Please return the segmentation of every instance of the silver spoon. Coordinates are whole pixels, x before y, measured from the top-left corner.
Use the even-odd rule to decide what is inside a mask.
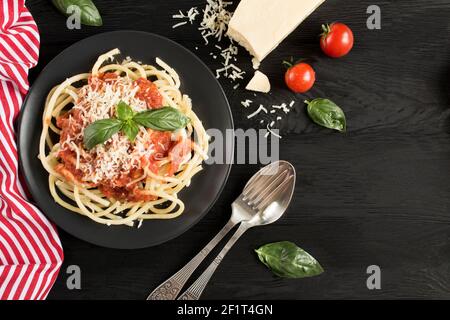
[[[279,163],[276,169],[271,165],[268,166],[269,170],[276,170],[274,173],[276,177],[268,184],[262,184],[258,185],[256,180],[252,185],[252,190],[249,190],[246,196],[238,198],[233,204],[235,211],[251,212],[255,212],[252,218],[241,223],[239,227],[222,250],[208,267],[201,275],[184,293],[179,296],[178,300],[198,300],[209,281],[222,260],[227,253],[240,237],[249,229],[253,227],[271,224],[279,219],[285,212],[291,200],[295,185],[296,175],[294,167],[289,163],[284,161]],[[255,179],[261,179],[261,176]]]
[[[278,173],[281,167],[290,167],[294,173],[294,182],[295,180],[295,170],[288,162],[282,161],[278,161],[267,166],[258,171],[247,183],[242,193],[232,205],[232,216],[225,226],[219,232],[204,248],[181,269],[171,277],[158,286],[147,298],[147,300],[174,300],[190,277],[204,259],[211,251],[225,236],[235,226],[243,221],[249,220],[260,213],[256,210],[250,209],[246,210],[242,208],[244,203],[249,199],[258,200],[258,195],[264,195],[258,192],[272,185],[273,190],[273,183],[278,183],[279,177],[276,173]]]

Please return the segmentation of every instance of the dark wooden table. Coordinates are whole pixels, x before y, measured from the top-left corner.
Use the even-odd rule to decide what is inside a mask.
[[[264,61],[261,68],[272,80],[272,94],[254,100],[272,104],[295,99],[299,107],[282,123],[281,158],[291,161],[298,171],[298,183],[292,205],[284,218],[274,225],[249,231],[224,260],[204,294],[207,299],[401,298],[450,298],[450,114],[449,105],[450,55],[448,34],[450,30],[450,3],[446,0],[427,0],[377,1],[381,9],[382,30],[368,30],[366,26],[367,8],[373,1],[328,0],[294,32]],[[230,214],[230,205],[246,181],[257,169],[258,165],[234,165],[227,186],[211,212],[198,224],[180,237],[156,247],[131,251],[107,249],[88,244],[60,231],[66,259],[55,285],[50,294],[49,299],[143,299],[155,287],[188,261],[223,226]],[[191,49],[213,70],[219,63],[212,59],[198,32],[190,26],[173,29],[172,14],[195,5],[202,7],[205,1],[153,0],[95,1],[105,21],[102,27],[83,27],[79,30],[67,30],[63,17],[46,1],[28,0],[27,4],[38,24],[41,35],[41,53],[39,65],[31,72],[31,81],[54,56],[74,42],[94,34],[113,30],[130,29],[149,31],[168,37]],[[257,261],[253,249],[265,243],[280,240],[292,240],[314,255],[327,271],[320,277],[298,280],[277,279]],[[327,96],[343,107],[348,119],[348,133],[340,134],[312,125],[300,104],[304,98]],[[348,57],[338,60],[327,59],[320,51],[317,35],[321,24],[339,20],[351,26],[355,33],[356,45]],[[318,80],[313,90],[305,96],[292,94],[283,86],[280,62],[290,56],[310,58],[316,70]],[[234,90],[228,81],[221,81],[230,101],[237,129],[257,127],[259,123],[245,119],[248,112],[241,107],[240,101],[252,95],[242,89]],[[368,290],[366,286],[366,268],[370,265],[380,265],[382,290]],[[68,290],[66,267],[79,264],[82,272],[82,290]],[[246,70],[252,71],[248,57],[242,49],[241,60]]]

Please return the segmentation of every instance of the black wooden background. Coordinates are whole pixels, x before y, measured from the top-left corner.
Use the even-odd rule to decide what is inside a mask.
[[[449,99],[450,61],[449,38],[450,4],[448,0],[357,1],[327,0],[263,62],[261,68],[273,81],[272,95],[254,97],[243,89],[234,90],[228,81],[221,81],[229,98],[237,128],[258,127],[258,122],[245,119],[249,112],[241,107],[240,101],[249,97],[258,102],[274,104],[293,99],[297,101],[297,109],[282,123],[281,158],[291,161],[298,171],[298,183],[292,205],[284,218],[274,225],[250,230],[226,257],[202,297],[210,299],[401,298],[450,298],[450,122]],[[144,299],[151,290],[181,267],[209,241],[230,217],[230,205],[248,179],[258,169],[257,165],[235,165],[220,200],[203,220],[183,235],[165,244],[148,249],[129,251],[107,249],[88,244],[61,231],[60,236],[64,247],[65,261],[55,285],[50,294],[49,299]],[[192,50],[212,69],[218,68],[218,61],[213,59],[195,27],[187,26],[171,29],[176,22],[170,17],[180,9],[186,10],[193,6],[203,7],[205,0],[147,0],[95,1],[103,17],[103,27],[83,27],[79,30],[67,30],[65,20],[48,1],[28,0],[27,4],[38,24],[41,35],[41,53],[39,65],[31,72],[31,81],[54,56],[73,43],[90,35],[113,30],[130,29],[149,31],[168,37]],[[257,261],[253,249],[265,243],[280,240],[292,240],[315,256],[327,271],[320,277],[296,280],[277,279]],[[348,119],[348,132],[342,135],[310,124],[301,104],[304,98],[327,96],[343,107]],[[318,39],[321,24],[336,20],[347,23],[354,31],[356,43],[351,55],[339,60],[327,59],[320,51]],[[317,81],[313,90],[305,96],[291,94],[282,83],[283,70],[279,63],[288,56],[311,59],[317,73]],[[366,286],[366,268],[373,264],[381,266],[382,290],[368,290]],[[79,265],[82,272],[82,290],[68,290],[66,268],[73,264]],[[367,6],[377,4],[381,7],[382,30],[367,30]],[[249,56],[241,50],[241,65],[251,72]]]

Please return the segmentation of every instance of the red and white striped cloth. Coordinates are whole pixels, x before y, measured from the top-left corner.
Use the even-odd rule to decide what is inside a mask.
[[[56,278],[63,259],[62,247],[55,228],[36,207],[27,201],[18,177],[18,157],[13,124],[19,112],[24,96],[29,89],[27,77],[28,70],[37,64],[39,51],[39,35],[37,27],[31,15],[24,4],[24,0],[0,0],[0,180],[0,299],[45,299]]]

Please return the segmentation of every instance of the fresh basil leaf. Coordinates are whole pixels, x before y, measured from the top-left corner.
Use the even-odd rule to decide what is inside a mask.
[[[130,121],[124,123],[122,130],[131,142],[135,142],[134,141],[136,137],[139,132],[139,127],[134,121],[130,120]]]
[[[71,6],[76,6],[79,10],[81,15],[80,20],[82,24],[92,26],[100,26],[103,24],[102,19],[99,12],[94,3],[90,0],[52,0],[52,2],[57,9],[63,14],[67,16],[73,15],[74,11],[68,10]]]
[[[324,127],[342,132],[346,132],[346,120],[345,115],[342,109],[329,99],[318,98],[311,101],[304,101],[307,105],[307,110],[308,114],[313,121],[317,124]]]
[[[274,274],[280,277],[291,278],[300,278],[316,276],[320,274],[324,271],[320,264],[313,257],[293,243],[288,241],[281,241],[283,242],[278,242],[267,244],[255,250],[261,262],[265,264]]]
[[[161,131],[174,131],[178,129],[183,128],[189,123],[190,119],[182,113],[176,109],[171,107],[162,107],[164,108],[143,111],[138,113],[134,115],[133,120],[138,124],[150,129]]]
[[[117,106],[116,112],[117,114],[118,119],[125,121],[131,120],[133,117],[134,113],[131,107],[123,101],[120,101]]]
[[[106,119],[96,121],[92,123],[84,129],[84,134],[83,141],[86,148],[90,149],[99,144],[103,143],[113,136],[113,135],[121,130],[123,125],[122,121],[114,118]]]

